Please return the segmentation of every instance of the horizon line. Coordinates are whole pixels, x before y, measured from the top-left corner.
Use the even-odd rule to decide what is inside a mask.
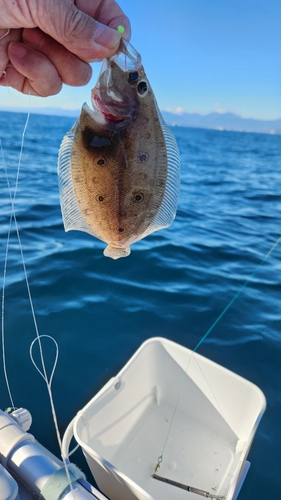
[[[0,111],[13,112],[17,113],[26,112],[34,112],[35,114],[50,115],[54,112],[53,116],[63,116],[67,117],[72,116],[78,116],[81,111],[81,108],[71,109],[62,108],[53,106],[47,107],[35,107],[19,106],[17,107],[0,105]],[[279,118],[262,118],[244,117],[237,113],[230,111],[211,111],[206,113],[202,113],[194,111],[192,112],[184,111],[178,112],[165,109],[159,109],[163,113],[167,113],[171,115],[180,117],[186,115],[195,115],[205,117],[212,114],[219,115],[223,116],[229,114],[238,117],[243,120],[252,120],[266,122],[273,122],[280,121],[281,117]]]

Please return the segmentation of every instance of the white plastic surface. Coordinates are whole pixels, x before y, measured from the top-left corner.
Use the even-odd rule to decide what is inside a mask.
[[[256,429],[265,407],[265,398],[261,391],[253,384],[196,353],[164,339],[156,338],[145,342],[118,375],[97,394],[74,419],[73,426],[74,435],[83,450],[91,470],[101,490],[112,500],[167,500],[186,500],[186,491],[158,481],[151,477],[158,458],[163,453],[163,461],[157,474],[232,500],[243,467]],[[189,500],[198,500],[198,495],[188,493]]]
[[[45,499],[74,500],[98,500],[106,500],[104,496],[81,477],[80,471],[70,464],[70,474],[72,474],[72,483],[75,495],[71,492],[64,474],[63,463],[37,442],[31,434],[26,433],[17,421],[22,422],[24,427],[29,427],[28,423],[31,419],[27,410],[21,411],[14,416],[0,410],[0,461],[3,465],[0,464],[0,500],[30,500],[34,498],[38,498],[43,490]],[[19,480],[19,485],[9,473],[7,469]],[[62,470],[62,474],[57,472]]]
[[[23,408],[19,408],[15,410],[10,414],[10,415],[25,432],[26,432],[30,429],[32,422],[32,417],[30,413],[27,409]]]
[[[26,433],[16,422],[13,418],[6,413],[0,410],[0,457],[2,465],[6,467],[10,456],[15,448],[23,441],[34,441],[34,437],[30,434]]]
[[[239,477],[234,494],[233,499],[233,500],[237,500],[239,494],[242,486],[243,484],[250,467],[250,462],[246,460],[240,473]]]
[[[12,477],[1,464],[0,467],[0,500],[17,500],[18,498],[18,487],[16,482]]]

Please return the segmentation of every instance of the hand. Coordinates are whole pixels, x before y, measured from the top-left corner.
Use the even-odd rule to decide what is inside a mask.
[[[61,90],[63,83],[75,86],[85,85],[90,80],[92,71],[88,63],[111,56],[118,50],[121,36],[117,30],[118,25],[122,25],[125,29],[124,35],[126,39],[130,39],[130,24],[128,19],[114,0],[16,0],[12,2],[8,0],[0,0],[1,17],[0,22],[0,86],[8,85],[23,93],[44,97],[56,94]]]

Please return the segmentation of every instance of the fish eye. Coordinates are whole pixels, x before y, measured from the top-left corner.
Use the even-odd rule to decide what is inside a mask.
[[[148,89],[147,82],[145,81],[141,81],[137,86],[137,90],[139,95],[143,96],[147,93]]]
[[[132,84],[137,82],[139,77],[139,73],[136,71],[132,72],[130,72],[128,78],[128,83]]]

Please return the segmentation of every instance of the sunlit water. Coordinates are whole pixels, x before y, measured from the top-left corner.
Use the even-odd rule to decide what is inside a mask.
[[[56,169],[58,148],[65,133],[74,121],[68,118],[31,115],[26,134],[16,202],[16,210],[33,301],[40,334],[53,336],[59,344],[59,360],[53,383],[53,392],[61,432],[73,417],[107,380],[119,370],[145,339],[154,336],[163,336],[193,349],[252,273],[280,235],[281,189],[281,136],[175,128],[182,159],[182,187],[177,217],[172,227],[154,234],[133,245],[130,257],[114,261],[103,256],[103,243],[82,232],[64,233],[60,209]],[[239,497],[240,500],[277,498],[281,488],[280,463],[281,437],[281,379],[280,375],[281,355],[281,244],[259,268],[249,283],[200,347],[199,352],[257,384],[266,395],[268,406],[257,433],[250,454],[251,468]],[[30,361],[29,348],[35,334],[16,235],[13,228],[9,250],[5,310],[5,338],[8,375],[15,404],[29,409],[33,417],[32,431],[39,441],[58,453],[48,397],[44,382]],[[10,184],[14,185],[25,115],[2,112],[0,116],[0,136]],[[3,158],[0,152],[1,175],[0,179],[1,207],[0,219],[1,259],[3,269],[11,206],[4,171]],[[10,404],[3,374],[0,378],[1,409]],[[50,371],[54,354],[52,346],[46,345],[45,352]]]

